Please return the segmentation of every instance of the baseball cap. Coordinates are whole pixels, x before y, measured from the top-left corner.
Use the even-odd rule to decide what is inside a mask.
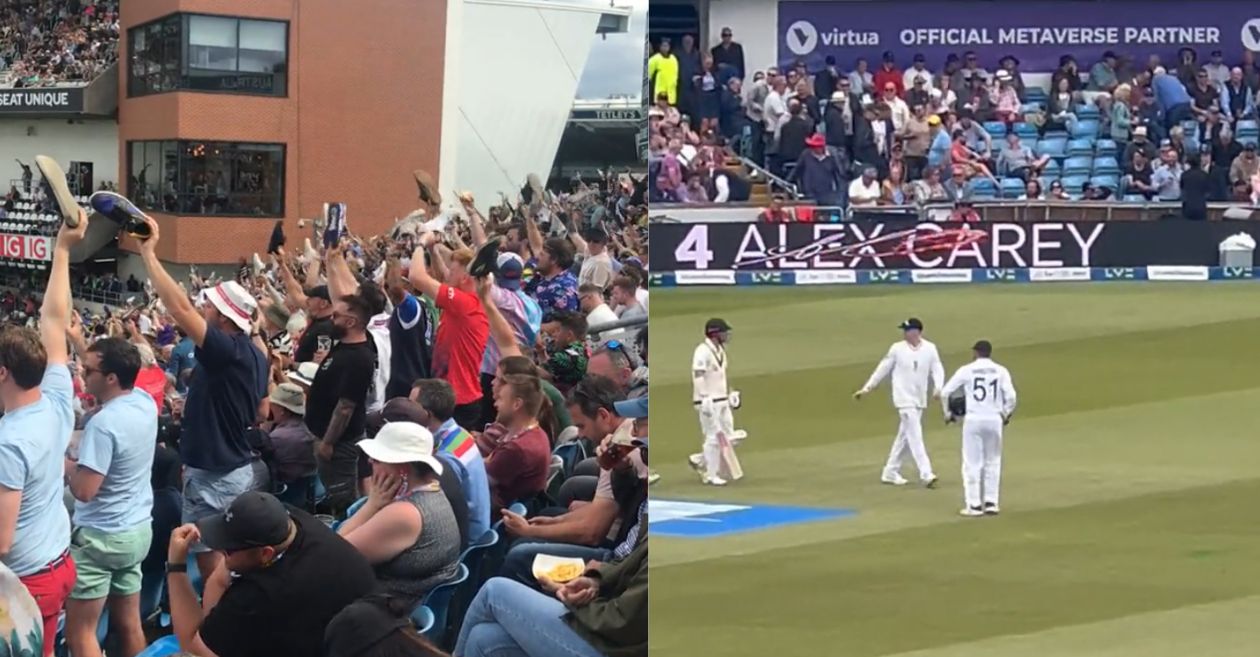
[[[326,630],[325,655],[329,657],[360,657],[371,652],[372,648],[378,645],[392,634],[410,626],[410,619],[396,615],[389,607],[388,597],[378,594],[359,599],[348,605],[333,617]]]
[[[515,291],[520,289],[524,266],[522,259],[516,253],[500,253],[497,259],[497,266],[495,282],[501,287]]]
[[[942,122],[940,116],[933,114],[927,118],[927,123],[932,126],[936,126],[941,125]]]
[[[1257,143],[1249,141],[1243,145],[1244,150],[1253,151],[1257,149]]]
[[[725,332],[733,329],[725,320],[718,318],[714,318],[707,321],[705,327],[705,333]]]
[[[618,401],[614,403],[614,407],[615,411],[619,417],[634,419],[648,417],[648,396],[644,395],[639,397]]]
[[[329,290],[327,285],[319,285],[306,289],[304,294],[308,297],[313,297],[322,299],[326,301],[331,301]]]
[[[926,63],[926,56],[922,53],[916,53],[913,57],[913,63]]]
[[[357,444],[369,458],[384,463],[395,464],[424,463],[440,476],[444,469],[442,463],[433,455],[434,447],[434,439],[428,429],[414,422],[387,422],[373,438],[360,441]]]
[[[903,330],[923,330],[923,324],[920,319],[912,317],[902,322],[898,327]]]
[[[277,546],[285,542],[289,535],[291,518],[286,506],[271,494],[258,491],[248,491],[238,496],[223,513],[203,518],[196,523],[203,544],[216,551],[234,551],[258,547]]]

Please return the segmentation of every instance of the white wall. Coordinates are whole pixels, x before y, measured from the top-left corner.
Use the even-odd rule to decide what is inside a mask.
[[[481,205],[497,202],[499,191],[514,196],[530,172],[545,178],[557,150],[596,31],[601,13],[610,9],[595,1],[583,5],[531,0],[464,0],[457,25],[448,24],[448,38],[459,46],[457,70],[453,77],[449,66],[444,82],[448,94],[453,88],[458,102],[451,112],[444,107],[440,184],[444,193],[466,189],[472,191]],[[455,152],[449,151],[445,142],[453,137]]]
[[[707,30],[709,43],[705,44],[706,50],[716,44],[723,27],[731,27],[733,38],[742,45],[745,56],[745,66],[750,71],[762,70],[777,63],[778,3],[774,0],[709,0]]]
[[[94,185],[98,187],[101,181],[112,181],[118,183],[118,124],[112,120],[75,120],[71,124],[65,119],[0,119],[0,178],[1,194],[8,189],[9,181],[21,178],[22,170],[14,160],[19,158],[26,164],[32,166],[36,182],[40,176],[33,166],[34,156],[41,154],[53,157],[66,169],[72,160],[94,163]]]

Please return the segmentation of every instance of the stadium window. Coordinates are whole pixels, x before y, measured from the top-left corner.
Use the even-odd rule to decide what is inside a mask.
[[[195,141],[134,141],[129,143],[129,195],[141,208],[185,216],[243,216],[276,217],[284,215],[285,146],[277,144]]]
[[[136,96],[180,90],[282,96],[287,95],[287,57],[288,23],[283,21],[260,20],[201,14],[177,14],[131,29],[129,33],[131,64],[129,71],[129,95]]]

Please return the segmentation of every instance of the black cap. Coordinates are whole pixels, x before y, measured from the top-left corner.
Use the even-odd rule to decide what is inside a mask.
[[[1257,146],[1256,142],[1252,141],[1249,141],[1243,144],[1244,150],[1256,150]]]
[[[714,318],[707,321],[704,329],[706,334],[730,331],[731,327],[725,320],[718,318]]]
[[[998,64],[1002,64],[1007,61],[1011,61],[1016,66],[1020,66],[1020,61],[1017,57],[1008,54],[1003,57]]]
[[[992,344],[987,340],[978,340],[973,346],[973,350],[982,357],[989,357],[992,352]]]
[[[213,550],[229,551],[260,547],[277,546],[285,542],[290,532],[290,515],[284,504],[271,494],[255,491],[249,491],[238,496],[223,514],[203,518],[196,523],[203,543]]]
[[[371,595],[349,604],[333,618],[325,630],[324,653],[325,657],[356,657],[370,653],[371,649],[394,633],[401,631],[410,626],[410,620],[400,616],[391,609],[387,598],[380,595]]]
[[[882,61],[887,62],[895,62],[895,54],[890,50],[883,52],[882,57]]]
[[[917,63],[921,63],[926,62],[926,56],[922,53],[916,53],[913,57],[913,62]]]
[[[378,410],[367,414],[365,420],[366,427],[369,437],[373,437],[386,424],[392,422],[411,422],[423,426],[427,426],[428,417],[423,406],[407,397],[396,397],[389,400]]]
[[[597,244],[606,244],[609,240],[607,233],[601,228],[597,226],[585,229],[582,236],[585,241]]]
[[[1108,50],[1103,53],[1102,58],[1105,59],[1119,59],[1114,51]]]
[[[331,301],[329,290],[327,285],[319,285],[306,289],[304,294],[308,297],[313,297],[322,299],[326,301]]]
[[[477,250],[468,268],[469,274],[475,278],[483,278],[494,272],[497,268],[497,259],[501,241],[501,237],[494,237],[489,240]]]
[[[898,327],[903,330],[923,330],[923,324],[920,319],[912,317],[902,322]]]

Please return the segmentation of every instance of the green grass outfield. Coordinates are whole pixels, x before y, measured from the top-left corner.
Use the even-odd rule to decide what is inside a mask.
[[[852,508],[852,517],[705,539],[652,536],[651,656],[862,657],[889,655],[946,657],[1255,656],[1260,593],[1260,285],[1244,283],[1143,283],[882,287],[656,289],[651,297],[653,466],[664,478],[651,492],[655,499]],[[884,487],[877,480],[897,425],[886,383],[860,403],[850,399],[898,334],[895,325],[909,315],[922,318],[945,363],[947,376],[970,358],[968,348],[979,337],[993,341],[995,359],[1010,368],[1021,402],[1006,435],[1001,517],[961,519],[960,429],[944,425],[934,404],[924,416],[926,442],[942,485],[936,490]],[[735,327],[728,376],[745,401],[735,420],[750,436],[740,451],[746,479],[723,489],[703,487],[684,461],[701,443],[692,403],[689,363],[706,318],[720,315]],[[910,461],[902,474],[917,477]]]

